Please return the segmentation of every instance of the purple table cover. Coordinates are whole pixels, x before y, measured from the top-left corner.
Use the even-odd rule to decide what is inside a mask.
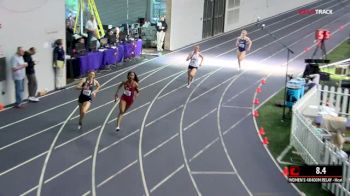
[[[85,55],[78,57],[79,64],[80,68],[80,75],[82,76],[86,75],[89,71],[94,70],[103,69],[105,66],[122,62],[124,58],[131,58],[135,56],[141,56],[142,52],[142,41],[140,38],[139,40],[129,43],[119,44],[117,48],[111,48],[107,49],[102,52],[98,51],[94,52],[90,52]]]
[[[138,39],[136,42],[135,55],[137,57],[141,56],[142,52],[142,39]]]

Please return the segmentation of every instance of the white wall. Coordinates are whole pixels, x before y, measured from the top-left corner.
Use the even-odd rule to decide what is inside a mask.
[[[0,50],[7,59],[7,80],[0,82],[0,103],[9,104],[14,103],[15,99],[14,84],[10,68],[9,60],[16,51],[17,46],[22,46],[26,49],[32,46],[37,48],[37,54],[32,57],[40,62],[36,66],[36,74],[38,82],[38,90],[45,89],[51,90],[54,89],[54,75],[52,67],[52,51],[51,44],[57,39],[61,38],[65,40],[65,0],[2,0],[0,3],[0,23],[2,27],[0,30]],[[27,96],[27,81],[25,84],[25,99]],[[1,91],[5,91],[5,95],[1,95]]]
[[[170,43],[169,49],[174,50],[198,41],[202,40],[202,28],[203,26],[202,21],[204,6],[204,0],[168,0],[168,6],[171,6],[170,22],[171,20],[169,31],[167,35]],[[308,4],[317,0],[294,0],[290,1],[272,0],[226,0],[225,27],[224,31],[226,32],[254,22],[259,15],[262,19]],[[230,22],[232,18],[229,12],[235,8],[239,8],[237,21]],[[239,7],[229,8],[229,2],[239,2]]]
[[[169,34],[170,34],[170,50],[174,50],[189,44],[200,41],[202,38],[202,21],[204,5],[204,0],[171,0],[171,22],[170,26],[171,26]]]
[[[228,0],[226,2],[225,25],[225,32],[244,26],[248,24],[256,22],[258,16],[262,19],[296,8],[310,3],[317,0],[292,0],[290,1],[272,0]],[[239,8],[239,16],[235,21],[235,17],[232,18],[233,10]],[[229,6],[234,5],[236,1],[240,1],[239,6]]]

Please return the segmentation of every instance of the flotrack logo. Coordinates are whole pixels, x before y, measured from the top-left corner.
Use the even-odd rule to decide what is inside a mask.
[[[314,14],[321,15],[328,15],[333,14],[333,10],[329,9],[300,9],[302,10],[298,10],[298,14],[303,15],[316,15]]]

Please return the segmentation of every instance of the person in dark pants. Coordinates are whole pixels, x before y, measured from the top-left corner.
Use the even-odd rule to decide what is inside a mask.
[[[26,74],[28,81],[28,91],[29,95],[28,100],[32,102],[37,102],[40,100],[36,97],[37,87],[37,81],[35,73],[35,68],[34,68],[36,64],[33,60],[32,57],[36,52],[36,48],[32,47],[27,51],[25,52],[23,57],[25,62],[29,65],[26,68]]]
[[[55,70],[55,89],[63,89],[65,85],[64,82],[64,76],[65,58],[65,51],[63,47],[63,41],[62,39],[58,39],[55,43],[56,47],[54,48],[53,55],[53,66]]]
[[[167,32],[167,24],[165,20],[165,17],[164,16],[160,18],[159,22],[158,22],[156,27],[157,31],[157,50],[158,52],[163,51],[163,46],[165,35],[166,30]]]
[[[74,34],[70,20],[67,20],[66,23],[66,40],[67,54],[72,54],[74,41],[73,34]]]
[[[17,49],[17,53],[11,58],[11,63],[12,73],[13,79],[15,83],[15,98],[16,96],[15,108],[23,108],[22,103],[24,88],[25,69],[28,65],[28,64],[24,62],[23,56],[24,54],[24,50],[22,47],[18,47]]]

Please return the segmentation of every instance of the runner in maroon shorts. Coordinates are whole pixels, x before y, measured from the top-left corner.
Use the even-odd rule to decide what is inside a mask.
[[[119,90],[120,90],[122,86],[124,86],[124,90],[123,94],[120,99],[119,105],[119,109],[120,111],[117,120],[117,124],[116,131],[119,131],[120,129],[120,124],[122,120],[124,114],[133,103],[133,102],[138,95],[139,93],[139,87],[138,83],[139,81],[137,76],[135,72],[131,72],[130,70],[127,75],[128,80],[125,81],[121,83],[118,87],[117,91],[115,95],[115,101],[117,101],[118,97]]]

